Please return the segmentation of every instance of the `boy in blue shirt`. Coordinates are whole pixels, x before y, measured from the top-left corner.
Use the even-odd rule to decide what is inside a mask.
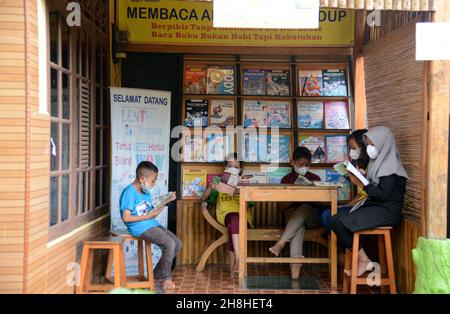
[[[175,285],[172,281],[172,273],[171,268],[173,260],[181,248],[181,241],[171,232],[159,224],[155,219],[163,210],[167,204],[176,199],[176,193],[172,192],[167,200],[154,208],[152,202],[151,191],[155,184],[158,174],[158,168],[152,163],[148,161],[143,161],[136,167],[136,179],[122,191],[119,202],[122,219],[131,235],[138,238],[141,238],[160,247],[162,252],[160,260],[154,269],[155,279],[163,281],[163,290],[174,289]]]

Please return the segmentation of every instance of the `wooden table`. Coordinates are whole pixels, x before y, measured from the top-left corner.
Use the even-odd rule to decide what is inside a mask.
[[[302,186],[291,184],[242,184],[237,187],[240,189],[240,217],[247,217],[247,202],[252,201],[265,202],[263,201],[274,202],[331,202],[331,215],[337,214],[337,200],[338,186],[326,186],[322,187],[310,186]],[[337,246],[336,235],[332,231],[329,242],[329,258],[310,258],[248,257],[247,254],[247,242],[248,238],[247,229],[247,219],[239,219],[240,242],[239,255],[239,282],[241,287],[245,287],[247,275],[247,263],[325,263],[330,265],[330,273],[331,289],[337,289]]]

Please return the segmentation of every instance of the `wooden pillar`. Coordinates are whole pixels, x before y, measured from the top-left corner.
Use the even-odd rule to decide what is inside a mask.
[[[446,224],[447,218],[447,195],[448,161],[449,117],[449,108],[450,100],[449,96],[450,88],[450,62],[438,61],[427,62],[428,71],[427,94],[429,116],[427,160],[427,191],[426,222],[426,233],[428,238],[442,239],[446,239],[447,228]],[[450,1],[439,1],[437,10],[433,15],[432,22],[450,21]]]
[[[366,23],[366,10],[356,10],[354,50],[354,71],[353,75],[354,79],[354,101],[355,129],[363,129],[367,127],[367,116],[366,101],[365,86],[364,63],[363,51]]]

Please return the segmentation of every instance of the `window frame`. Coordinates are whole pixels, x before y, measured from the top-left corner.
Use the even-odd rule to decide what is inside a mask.
[[[57,157],[59,168],[53,172],[49,166],[49,183],[52,177],[58,177],[58,223],[52,226],[50,225],[52,212],[51,203],[51,191],[49,185],[49,200],[48,241],[53,240],[109,212],[109,193],[105,197],[102,202],[102,189],[109,191],[110,165],[110,158],[104,158],[103,154],[110,154],[110,123],[106,124],[110,119],[103,115],[101,125],[96,125],[96,89],[99,85],[101,89],[100,100],[101,114],[109,113],[109,34],[109,16],[108,1],[102,0],[91,1],[91,10],[96,7],[98,2],[103,2],[106,18],[100,16],[100,21],[92,21],[82,12],[88,9],[81,4],[82,16],[82,27],[69,27],[70,34],[69,53],[69,70],[62,67],[62,56],[61,23],[65,22],[67,13],[60,3],[56,4],[50,0],[48,4],[46,13],[48,18],[51,12],[58,12],[57,63],[51,61],[51,48],[47,54],[48,85],[49,95],[51,95],[51,69],[57,70],[58,118],[51,116],[51,97],[48,97],[47,105],[50,118],[49,128],[53,122],[62,123],[62,81],[63,73],[68,74],[70,95],[69,100],[70,123],[69,164],[68,170],[62,170],[62,142],[62,126],[58,126],[59,130],[58,138]],[[79,119],[81,84],[82,80],[89,85],[89,167],[81,169],[79,162]],[[68,219],[62,222],[62,179],[65,174],[69,174]],[[87,50],[85,63],[80,63],[84,67],[89,67],[85,77],[82,70],[78,68],[79,62],[78,57],[83,59],[83,53],[78,54],[79,36],[81,32],[86,32],[88,40],[85,38]],[[85,185],[85,196],[88,200],[85,212],[79,212],[81,196],[80,186],[81,172],[89,176],[89,186]],[[96,164],[96,129],[101,128],[101,136],[100,165]],[[105,56],[100,65],[96,65],[96,43],[102,45]],[[95,203],[96,188],[95,182],[97,171],[100,171],[100,184],[99,188],[100,202],[96,208]],[[47,45],[50,48],[50,19],[47,19]],[[96,66],[100,66],[100,80],[97,84],[96,71]],[[108,134],[106,146],[103,142],[103,132]],[[103,187],[103,175],[107,176],[107,186]],[[106,77],[102,77],[104,72],[102,66],[106,67]],[[89,13],[94,19],[98,15]],[[78,89],[77,82],[81,82]],[[98,26],[96,22],[103,23]]]

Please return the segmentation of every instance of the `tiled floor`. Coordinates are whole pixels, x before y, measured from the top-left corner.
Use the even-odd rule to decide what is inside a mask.
[[[176,285],[176,289],[165,293],[176,294],[331,294],[342,293],[341,280],[339,277],[339,286],[337,290],[331,290],[330,285],[327,268],[322,266],[306,265],[303,267],[301,276],[314,277],[321,288],[318,290],[301,290],[297,289],[283,290],[270,289],[270,287],[264,288],[264,290],[242,289],[239,287],[238,280],[231,278],[228,270],[228,265],[208,265],[203,272],[197,272],[194,265],[183,265],[176,268],[174,272],[174,281]],[[249,265],[248,270],[248,276],[289,276],[289,265],[273,264],[271,265]],[[358,289],[360,293],[377,293],[377,290],[362,287]],[[161,293],[160,286],[157,284],[157,290]]]

